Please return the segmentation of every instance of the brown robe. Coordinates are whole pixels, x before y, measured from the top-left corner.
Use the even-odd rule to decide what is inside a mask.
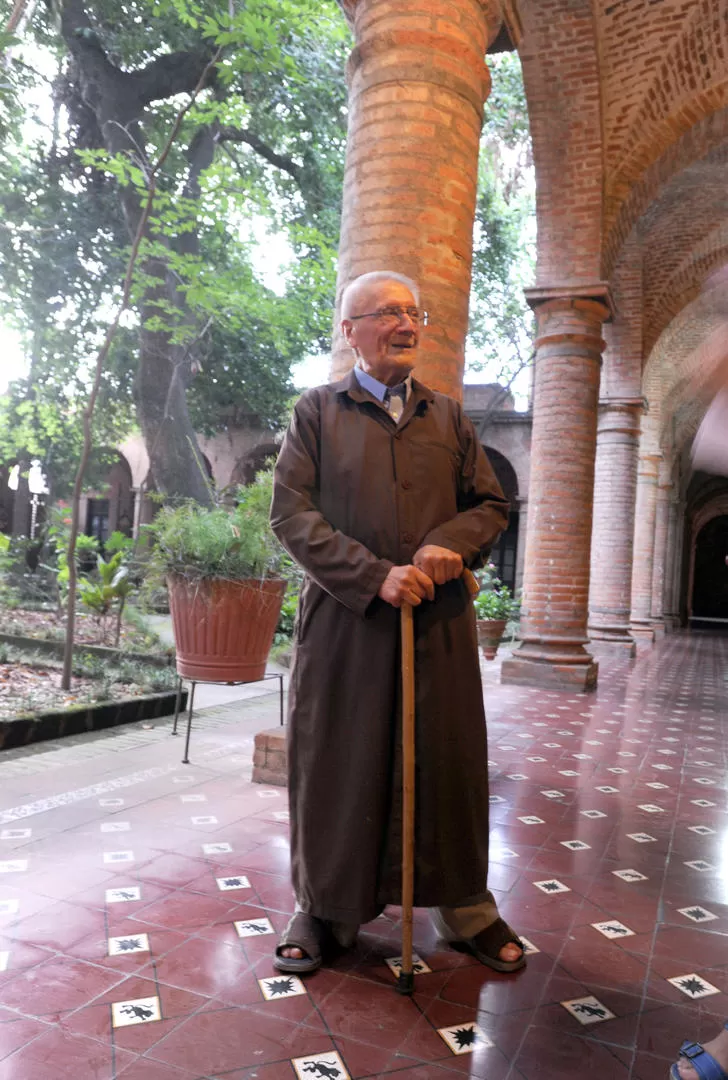
[[[392,565],[409,564],[419,547],[432,543],[459,552],[467,566],[476,569],[507,522],[507,504],[472,425],[457,402],[415,381],[398,426],[383,405],[360,386],[353,371],[340,382],[306,391],[298,402],[277,463],[271,521],[277,537],[306,572],[297,615],[289,706],[289,777],[293,884],[302,908],[326,920],[366,923],[400,896],[401,824],[399,611],[376,596]],[[415,608],[417,789],[415,905],[453,907],[482,900],[487,890],[488,846],[487,745],[474,613],[464,582],[458,580],[436,588],[436,599]]]

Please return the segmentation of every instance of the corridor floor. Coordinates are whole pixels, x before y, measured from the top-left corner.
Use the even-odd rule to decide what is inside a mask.
[[[506,918],[527,938],[531,953],[526,971],[500,976],[438,942],[424,911],[416,913],[415,946],[424,965],[412,999],[398,997],[387,961],[399,952],[398,910],[392,909],[362,930],[357,948],[303,982],[276,976],[269,957],[294,903],[288,882],[286,793],[249,783],[252,730],[249,702],[205,713],[192,744],[192,764],[186,767],[166,722],[149,731],[140,725],[0,756],[0,1080],[341,1080],[387,1075],[404,1080],[445,1080],[465,1073],[488,1080],[664,1080],[682,1038],[710,1039],[728,1015],[728,830],[726,791],[728,637],[677,634],[641,651],[636,661],[602,661],[599,690],[591,696],[498,685],[495,665],[485,665],[491,760],[492,886]]]

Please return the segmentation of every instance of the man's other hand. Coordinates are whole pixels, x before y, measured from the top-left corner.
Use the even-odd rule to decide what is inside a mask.
[[[395,608],[399,608],[404,604],[415,606],[419,605],[423,599],[434,600],[434,585],[432,579],[425,573],[412,564],[404,566],[394,566],[390,571],[379,589],[378,596]]]
[[[418,550],[414,555],[413,562],[415,566],[429,577],[435,584],[440,585],[444,584],[448,581],[459,578],[463,570],[463,561],[461,556],[452,550],[434,545],[426,545]]]

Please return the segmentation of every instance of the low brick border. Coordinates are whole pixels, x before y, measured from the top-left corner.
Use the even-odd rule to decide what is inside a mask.
[[[176,654],[150,654],[124,651],[110,647],[81,643],[77,643],[74,647],[74,654],[79,655],[85,653],[104,659],[115,661],[121,661],[126,660],[143,663],[156,667],[167,667],[176,665]],[[23,650],[40,652],[45,655],[62,658],[64,653],[64,642],[50,639],[41,639],[4,633],[0,633],[0,643],[4,643]]]
[[[177,691],[173,690],[154,694],[125,698],[112,702],[104,702],[94,705],[85,704],[61,710],[51,711],[0,721],[0,751],[28,745],[46,740],[114,727],[118,725],[157,718],[174,714]],[[182,690],[180,712],[186,708],[188,691]]]
[[[286,728],[279,726],[256,733],[252,779],[253,783],[260,783],[275,786],[287,787],[287,755]]]

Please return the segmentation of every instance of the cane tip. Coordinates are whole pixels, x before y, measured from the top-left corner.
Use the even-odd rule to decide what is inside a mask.
[[[412,995],[414,988],[414,975],[411,971],[410,973],[400,972],[396,986],[397,992],[403,995]]]

